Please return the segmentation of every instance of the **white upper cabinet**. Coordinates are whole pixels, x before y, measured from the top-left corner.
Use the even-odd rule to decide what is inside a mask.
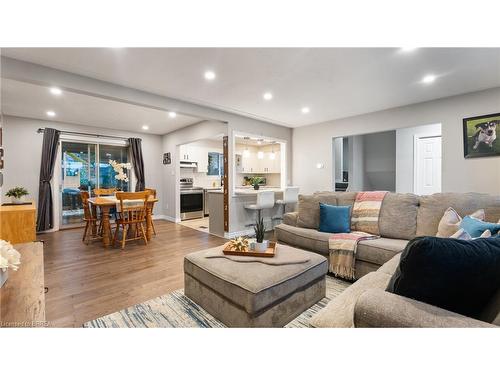
[[[241,154],[241,162],[236,164],[237,173],[258,173],[262,174],[271,173],[281,173],[281,156],[279,151],[275,151],[275,159],[270,159],[271,151],[265,151],[262,159],[258,159],[258,150],[249,150],[248,156],[244,156],[243,151]]]
[[[198,158],[197,147],[195,147],[187,145],[181,145],[180,148],[180,161],[187,161],[194,162],[198,161],[197,158]]]

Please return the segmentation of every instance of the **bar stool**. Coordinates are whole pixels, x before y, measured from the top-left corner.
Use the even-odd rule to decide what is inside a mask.
[[[274,207],[275,199],[274,195],[275,195],[273,191],[262,191],[257,193],[257,199],[256,204],[245,205],[244,208],[248,210],[252,210],[257,212],[257,220],[260,221],[262,214],[262,209],[270,208]],[[250,224],[246,226],[252,226],[255,224]]]
[[[282,214],[281,216],[277,216],[272,218],[274,220],[282,220],[284,215],[286,212],[286,205],[289,204],[296,204],[298,201],[299,187],[286,187],[283,193],[283,198],[282,200],[278,200],[277,199],[276,204],[283,207]]]

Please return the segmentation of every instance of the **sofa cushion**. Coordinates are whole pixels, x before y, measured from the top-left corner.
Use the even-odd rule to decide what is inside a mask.
[[[416,233],[417,214],[419,201],[418,196],[411,194],[387,193],[383,201],[380,212],[379,225],[380,235],[387,238],[404,239],[409,240],[415,237]]]
[[[351,206],[337,206],[320,203],[320,216],[319,231],[329,233],[349,233],[351,225]]]
[[[324,194],[316,195],[318,194],[308,195],[299,195],[298,202],[298,210],[297,227],[318,229],[319,227],[320,210],[319,203],[323,203],[331,205],[337,205],[337,199],[334,193]]]
[[[334,192],[337,201],[337,205],[344,206],[353,206],[357,193],[358,192]],[[320,196],[325,193],[318,193]]]
[[[414,299],[464,315],[479,319],[481,311],[485,309],[488,303],[500,286],[500,240],[493,238],[482,238],[469,241],[431,237],[421,237],[410,241],[402,254],[400,263],[390,282],[387,291]]]
[[[382,265],[376,272],[380,272],[388,274],[392,276],[396,270],[399,264],[401,257],[402,252],[397,254],[387,262]]]
[[[478,193],[440,193],[432,195],[422,196],[418,199],[420,204],[418,211],[417,218],[417,227],[416,236],[434,236],[438,231],[438,224],[447,208],[452,207],[463,217],[470,214],[479,209],[484,209],[486,215],[485,220],[489,222],[497,222],[500,218],[500,196]]]
[[[321,328],[334,327],[343,328],[349,328],[354,326],[353,315],[354,317],[354,308],[359,296],[366,291],[373,288],[384,290],[390,280],[391,276],[385,273],[377,272],[371,272],[363,277],[343,291],[342,293],[328,303],[326,307],[321,310],[310,320],[310,324],[314,327]]]
[[[323,256],[284,245],[279,245],[276,257],[272,259],[279,263],[279,256],[285,261],[291,257],[296,258],[298,252],[300,257],[307,258],[306,262],[279,265],[262,263],[258,261],[248,263],[248,258],[241,262],[226,258],[222,255],[223,246],[215,248],[187,254],[184,260],[184,272],[232,302],[246,310],[250,315],[272,305],[279,300],[293,293],[297,290],[326,275],[328,268],[327,261]],[[221,254],[221,257],[213,257]],[[255,258],[260,260],[266,258]]]
[[[275,235],[278,242],[284,243],[303,249],[312,250],[325,255],[329,255],[329,238],[333,235],[330,233],[326,233],[320,232],[315,229],[295,227],[285,224],[280,224],[275,227]]]
[[[407,240],[394,239],[388,238],[377,238],[377,239],[361,241],[358,244],[356,255],[357,259],[373,263],[378,265],[382,265],[391,259],[398,253],[402,252],[408,242]]]

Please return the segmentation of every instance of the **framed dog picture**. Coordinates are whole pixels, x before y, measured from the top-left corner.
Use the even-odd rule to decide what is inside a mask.
[[[473,117],[463,119],[464,158],[482,157],[495,156],[500,156],[500,139],[498,139],[497,132],[500,131],[500,113],[492,114]]]

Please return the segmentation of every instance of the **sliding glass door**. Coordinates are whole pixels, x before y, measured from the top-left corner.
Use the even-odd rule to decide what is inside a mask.
[[[61,198],[61,227],[81,226],[83,222],[83,208],[80,196],[80,191],[88,191],[92,197],[94,188],[110,188],[115,187],[119,190],[125,191],[129,191],[129,183],[116,180],[114,177],[116,173],[109,164],[109,160],[114,160],[120,163],[124,163],[128,162],[128,147],[124,146],[85,143],[66,141],[61,141],[61,182],[60,186]]]

